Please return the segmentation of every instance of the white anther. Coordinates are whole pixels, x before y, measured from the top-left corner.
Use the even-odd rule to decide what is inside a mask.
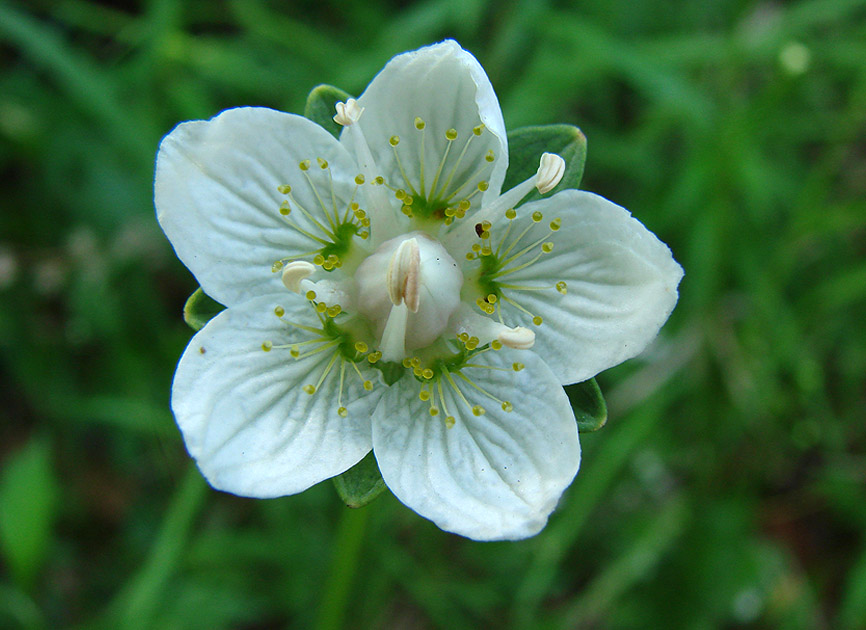
[[[300,293],[300,286],[301,282],[312,274],[316,270],[316,266],[306,261],[293,261],[285,266],[282,273],[282,281],[286,288],[291,291],[296,293]]]
[[[409,310],[414,313],[418,312],[420,296],[419,289],[420,253],[418,242],[416,238],[411,238],[402,242],[392,256],[386,275],[386,283],[391,301],[395,306],[405,303]]]
[[[365,108],[360,106],[355,99],[351,98],[344,102],[340,102],[336,103],[335,107],[337,114],[332,118],[336,123],[342,126],[347,127],[358,121]]]
[[[535,340],[535,335],[534,331],[524,327],[519,326],[514,328],[508,328],[501,331],[496,338],[504,345],[510,348],[523,350],[531,348],[534,344]]]
[[[554,188],[561,180],[563,176],[565,168],[565,162],[563,158],[558,155],[550,153],[543,153],[540,159],[540,164],[536,176],[535,186],[541,194],[545,194]]]

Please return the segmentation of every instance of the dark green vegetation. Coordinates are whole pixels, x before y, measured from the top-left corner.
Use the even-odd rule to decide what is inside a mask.
[[[0,0],[0,554],[0,628],[449,628],[866,628],[866,391],[866,1],[822,0],[782,3],[725,0],[544,2],[522,1],[344,2]],[[167,406],[171,375],[190,332],[180,313],[195,285],[154,223],[151,174],[158,140],[176,124],[246,103],[302,113],[308,91],[324,82],[357,94],[391,55],[453,35],[478,56],[498,91],[509,127],[557,122],[578,125],[589,140],[583,187],[622,203],[669,244],[686,270],[679,307],[649,354],[598,377],[610,406],[607,426],[583,437],[583,469],[542,534],[522,543],[479,544],[444,534],[385,494],[365,509],[347,510],[327,482],[297,497],[259,502],[211,492],[188,460]]]

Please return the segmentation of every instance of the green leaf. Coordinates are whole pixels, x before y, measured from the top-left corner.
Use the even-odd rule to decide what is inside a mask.
[[[13,576],[21,588],[26,589],[32,584],[48,555],[58,498],[58,485],[52,469],[49,444],[41,440],[34,439],[22,449],[12,454],[7,460],[0,479],[0,549]]]
[[[379,496],[386,488],[374,456],[371,451],[357,464],[347,471],[333,478],[334,485],[338,494],[348,507],[355,508],[363,507]]]
[[[571,125],[559,124],[553,125],[523,127],[508,132],[509,166],[502,190],[507,190],[529,178],[537,171],[541,155],[545,152],[558,154],[566,161],[566,167],[562,180],[553,190],[544,196],[548,196],[565,189],[578,189],[582,178],[586,156],[586,138],[579,128]],[[536,189],[524,199],[524,203],[543,197]]]
[[[193,330],[197,331],[204,327],[206,323],[220,312],[226,308],[205,294],[200,287],[188,298],[184,306],[183,313],[184,320]]]
[[[336,102],[343,102],[352,97],[344,91],[333,86],[323,84],[316,87],[311,91],[307,99],[303,115],[310,120],[317,123],[338,138],[343,128],[332,119],[336,112],[335,108]]]
[[[607,407],[599,387],[594,378],[583,382],[566,386],[565,389],[573,408],[579,432],[594,432],[604,426],[607,420]]]

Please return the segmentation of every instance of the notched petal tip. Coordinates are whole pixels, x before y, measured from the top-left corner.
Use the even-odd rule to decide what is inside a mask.
[[[335,108],[337,113],[332,119],[338,124],[345,127],[350,126],[359,120],[365,108],[360,106],[356,99],[351,98],[344,102],[340,102],[336,103]]]
[[[539,167],[537,172],[535,185],[540,193],[545,194],[554,188],[561,180],[564,174],[565,166],[565,161],[560,155],[549,153],[543,153],[540,159]]]
[[[282,275],[282,281],[285,287],[292,292],[299,293],[301,282],[312,274],[316,268],[314,264],[304,261],[293,261],[285,266]]]

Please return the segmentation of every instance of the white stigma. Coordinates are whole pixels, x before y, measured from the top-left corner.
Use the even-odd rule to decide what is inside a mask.
[[[392,256],[386,275],[386,283],[391,301],[395,306],[404,303],[413,314],[418,312],[420,299],[419,288],[420,252],[417,239],[411,238],[402,242]]]
[[[563,158],[558,155],[550,153],[543,153],[540,159],[540,162],[535,181],[535,186],[541,194],[545,194],[554,188],[561,180],[564,174],[565,166],[565,162]]]
[[[357,122],[365,109],[359,105],[355,99],[351,98],[344,102],[340,102],[336,103],[335,108],[337,113],[332,119],[338,124],[345,127],[350,126]]]
[[[535,335],[534,331],[524,327],[519,326],[514,328],[507,328],[498,334],[497,339],[504,345],[510,348],[522,350],[529,349],[534,345],[535,339]]]
[[[299,293],[301,289],[301,282],[312,274],[316,270],[316,266],[311,263],[304,261],[293,261],[285,266],[282,273],[282,281],[286,288],[292,292]]]

